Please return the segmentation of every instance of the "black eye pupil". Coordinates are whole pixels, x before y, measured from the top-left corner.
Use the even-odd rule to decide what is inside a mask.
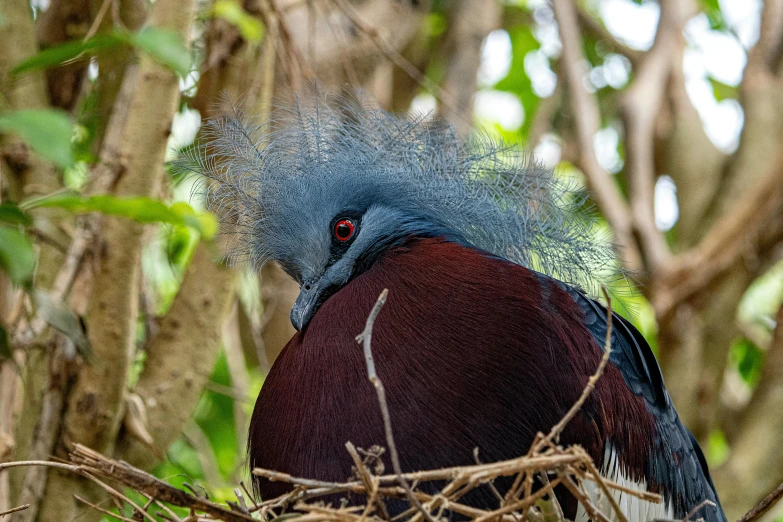
[[[337,230],[336,230],[338,238],[342,239],[346,239],[350,236],[351,232],[351,228],[346,224],[342,223],[337,226]]]

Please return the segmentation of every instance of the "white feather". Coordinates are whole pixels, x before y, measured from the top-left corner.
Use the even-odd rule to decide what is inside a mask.
[[[663,502],[657,503],[646,501],[625,492],[610,488],[611,493],[626,518],[630,522],[651,522],[657,519],[674,519],[673,509],[670,503]],[[616,452],[611,446],[607,446],[601,476],[626,488],[642,492],[648,492],[645,480],[635,481],[628,476],[622,468]],[[583,481],[584,490],[593,505],[612,522],[618,521],[619,519],[610,501],[598,484],[592,481]],[[584,507],[580,502],[577,509],[575,522],[587,522],[591,519]]]

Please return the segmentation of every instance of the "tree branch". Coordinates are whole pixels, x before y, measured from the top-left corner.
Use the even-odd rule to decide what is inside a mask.
[[[54,0],[45,11],[41,13],[37,20],[37,26],[38,40],[42,50],[65,42],[85,38],[91,19],[90,0]],[[46,70],[49,97],[53,106],[69,111],[74,107],[81,92],[82,82],[85,77],[89,60],[75,60]]]
[[[621,42],[611,33],[607,29],[601,22],[597,20],[575,1],[575,8],[579,23],[585,34],[605,43],[615,52],[624,56],[630,60],[632,64],[636,65],[641,61],[644,53],[632,48]]]
[[[104,451],[114,443],[122,419],[128,369],[135,347],[136,321],[138,314],[138,282],[144,226],[119,218],[106,218],[103,236],[98,249],[98,264],[88,318],[89,336],[94,353],[94,363],[82,368],[70,395],[63,423],[63,440],[67,443],[81,443]],[[156,196],[163,176],[162,166],[172,118],[177,108],[179,92],[177,75],[144,54],[140,61],[138,82],[131,102],[118,156],[126,167],[115,187],[115,194],[119,196],[139,195]],[[49,478],[47,487],[51,493],[47,495],[40,516],[44,519],[75,517],[85,507],[76,505],[64,491],[71,493],[81,488],[83,481],[53,473]],[[158,0],[150,10],[150,25],[173,30],[187,43],[193,16],[194,1]]]
[[[713,475],[729,519],[736,519],[756,501],[760,499],[779,484],[783,479],[783,447],[779,443],[779,438],[771,434],[783,433],[783,416],[769,413],[783,411],[783,305],[776,314],[777,323],[763,369],[759,384],[743,419],[743,427],[732,448],[731,456],[723,465],[715,470]],[[743,485],[742,489],[735,487],[738,483]],[[765,469],[767,473],[758,473]]]
[[[154,437],[156,447],[164,451],[177,439],[201,396],[202,390],[212,371],[220,348],[220,336],[234,288],[235,272],[212,259],[206,245],[200,244],[195,251],[180,288],[169,311],[160,323],[159,331],[148,344],[144,369],[134,390],[146,407],[148,432]],[[143,442],[124,431],[115,450],[120,458],[139,468],[150,469],[160,458]]]
[[[449,14],[449,31],[446,37],[446,76],[442,88],[452,98],[452,105],[440,103],[439,111],[455,128],[459,135],[466,136],[472,129],[474,100],[477,82],[477,73],[481,60],[481,51],[484,38],[500,25],[502,10],[500,4],[495,0],[461,0],[454,3]]]
[[[635,272],[642,270],[642,258],[631,228],[631,212],[612,176],[601,167],[596,158],[593,146],[593,139],[600,127],[600,115],[596,99],[585,90],[583,85],[585,60],[582,50],[581,34],[573,4],[570,0],[552,0],[555,16],[558,23],[563,49],[563,68],[571,105],[576,124],[580,168],[584,172],[588,186],[601,212],[613,229],[620,256],[626,267]]]
[[[638,235],[645,266],[652,274],[668,260],[670,253],[664,237],[656,227],[653,208],[655,179],[654,138],[655,125],[662,106],[668,82],[673,66],[681,67],[679,63],[673,63],[672,56],[677,58],[682,55],[676,51],[685,44],[682,32],[686,13],[694,7],[684,0],[661,0],[661,15],[653,47],[645,55],[636,72],[636,78],[625,94],[622,113],[626,137],[626,168],[630,188],[631,211],[635,231]]]
[[[765,178],[743,197],[736,201],[730,212],[720,219],[694,248],[680,255],[664,270],[652,291],[652,303],[659,318],[666,317],[682,302],[706,289],[730,269],[741,256],[756,244],[763,234],[766,243],[777,244],[783,237],[783,194],[783,161],[770,170]]]

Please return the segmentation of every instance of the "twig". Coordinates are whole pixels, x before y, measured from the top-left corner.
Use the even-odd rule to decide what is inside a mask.
[[[698,511],[704,507],[708,506],[713,508],[717,507],[714,501],[708,500],[704,500],[692,509],[690,510],[688,514],[684,517],[683,522],[689,522],[692,518]]]
[[[586,494],[584,494],[570,476],[566,476],[562,483],[582,505],[589,516],[591,520],[598,522],[610,522],[605,515],[604,515],[595,507]]]
[[[592,480],[599,485],[606,496],[617,516],[617,519],[621,522],[628,522],[628,521],[625,515],[622,511],[616,499],[612,494],[605,479],[600,474],[593,463],[591,462],[586,464],[588,469],[593,475]]]
[[[754,522],[762,517],[766,513],[779,501],[783,498],[783,483],[782,483],[759,502],[741,518],[738,522]]]
[[[514,459],[479,465],[454,467],[406,473],[401,475],[404,480],[415,482],[424,482],[474,477],[482,481],[502,476],[511,476],[523,471],[540,471],[568,465],[575,465],[583,462],[587,456],[582,450],[578,455],[574,449],[563,451],[559,454],[530,457],[525,456]],[[289,474],[256,467],[251,473],[272,481],[278,481],[301,485],[307,487],[317,487],[350,489],[362,485],[361,481],[354,481],[343,483],[339,483],[294,477]],[[375,477],[382,485],[399,481],[399,475],[394,474]]]
[[[593,391],[598,380],[602,375],[609,360],[611,349],[611,337],[613,325],[613,314],[611,300],[605,287],[601,288],[607,303],[606,307],[607,311],[607,326],[604,349],[604,352],[597,369],[593,375],[589,378],[588,382],[579,398],[565,415],[551,430],[551,431],[534,446],[534,453],[539,451],[544,447],[549,444],[562,432],[565,427],[581,408],[588,397]]]
[[[375,483],[363,462],[354,445],[350,441],[346,443],[346,448],[354,462],[359,476],[368,492],[372,491],[373,493],[377,493],[377,480]],[[378,509],[379,513],[384,520],[389,520],[390,517],[385,505],[381,499],[376,496],[374,499]],[[368,500],[367,508],[369,509],[373,502]]]
[[[155,477],[124,462],[110,459],[84,446],[77,444],[70,457],[73,462],[79,464],[78,469],[89,476],[85,471],[103,476],[155,499],[164,502],[180,507],[191,508],[205,513],[221,520],[234,522],[255,521],[252,517],[239,512],[233,511],[206,499],[200,498],[170,485]],[[131,504],[143,513],[140,507]]]
[[[109,7],[116,0],[104,0],[93,22],[85,36],[83,40],[85,42],[95,35],[102,22]]]
[[[642,260],[637,241],[633,235],[631,211],[613,178],[598,162],[594,151],[593,138],[600,127],[600,113],[597,101],[583,86],[584,71],[582,65],[585,61],[582,46],[581,34],[573,4],[570,0],[552,0],[553,9],[559,27],[561,40],[563,44],[563,66],[567,88],[575,121],[579,156],[579,167],[584,172],[587,184],[601,212],[612,227],[625,266],[634,273],[642,268]]]
[[[472,127],[473,121],[464,121],[464,117],[457,112],[452,96],[422,72],[412,63],[403,56],[384,38],[379,34],[377,30],[364,20],[354,7],[346,0],[331,0],[360,31],[367,35],[380,52],[421,86],[429,92],[439,101],[468,125]]]
[[[0,518],[10,514],[28,509],[30,506],[30,504],[23,504],[25,505],[18,506],[2,512],[0,512]]]
[[[108,516],[127,522],[137,522],[133,520],[112,512],[95,504],[90,502],[78,495],[74,494],[74,498],[92,508]]]
[[[363,347],[369,380],[375,387],[383,420],[386,440],[394,471],[397,476],[397,480],[406,492],[408,498],[412,505],[417,507],[428,522],[434,522],[431,516],[424,508],[414,495],[407,481],[403,478],[403,474],[396,445],[394,439],[390,414],[388,408],[384,386],[377,374],[371,348],[372,330],[376,320],[387,299],[389,289],[384,289],[379,296],[368,317],[363,332],[356,337],[357,342],[363,343]]]

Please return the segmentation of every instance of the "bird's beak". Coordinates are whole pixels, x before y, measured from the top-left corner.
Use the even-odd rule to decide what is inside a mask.
[[[298,296],[291,310],[290,317],[292,324],[296,330],[301,331],[305,328],[321,303],[319,298],[321,291],[319,281],[305,281],[302,285]]]

